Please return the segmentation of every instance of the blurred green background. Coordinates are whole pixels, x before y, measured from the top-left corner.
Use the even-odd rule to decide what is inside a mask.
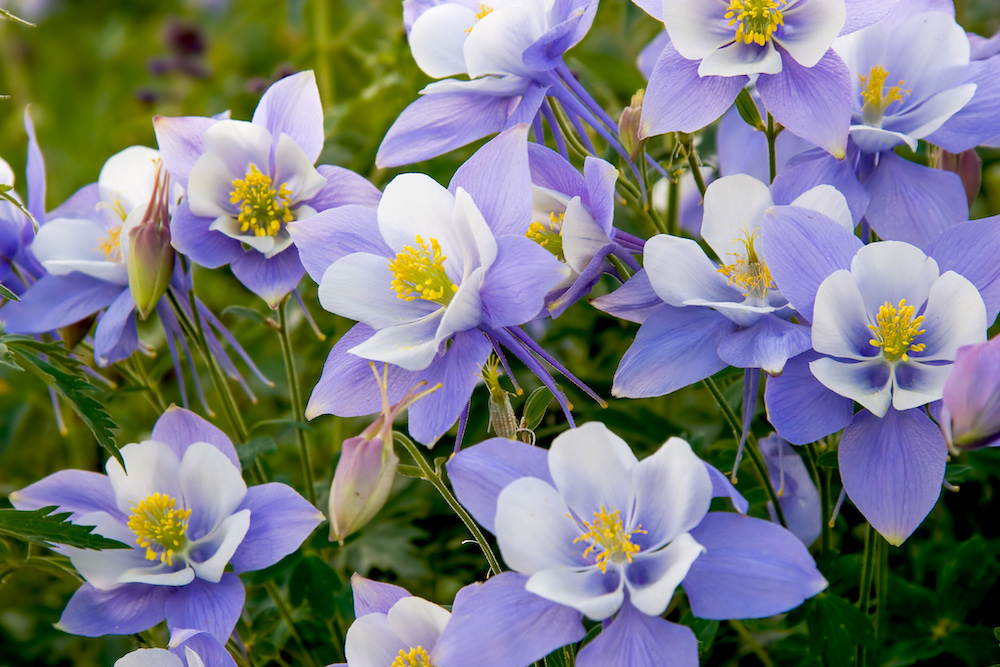
[[[0,20],[0,91],[12,97],[0,103],[0,155],[14,167],[22,197],[25,148],[22,111],[29,103],[48,170],[48,209],[52,209],[80,187],[95,181],[105,159],[132,144],[155,145],[151,122],[153,115],[209,115],[230,109],[234,118],[249,119],[263,89],[284,73],[315,68],[326,113],[326,145],[319,162],[350,167],[381,187],[398,171],[425,171],[444,183],[477,145],[407,169],[377,171],[373,158],[386,129],[429,79],[416,68],[406,43],[399,0],[161,1],[57,0],[0,5],[37,23],[34,28]],[[1000,540],[994,491],[1000,460],[990,451],[954,461],[948,479],[963,486],[962,494],[948,494],[910,542],[894,553],[894,663],[989,664],[1000,660],[990,629],[1000,621],[995,608]],[[436,602],[449,603],[458,588],[483,576],[484,566],[466,532],[428,486],[401,477],[396,494],[376,520],[342,550],[331,547],[322,526],[302,553],[269,572],[289,591],[302,634],[321,660],[337,661],[351,606],[346,577],[353,571],[400,584]],[[135,645],[131,638],[80,639],[51,628],[78,582],[64,573],[22,566],[0,572],[0,665],[108,665]],[[45,387],[31,377],[0,370],[0,497],[65,466],[101,470],[103,455],[88,432],[64,406],[68,435],[59,434]],[[217,314],[233,304],[254,309],[258,317],[230,310],[222,318],[276,386],[271,387],[246,375],[258,401],[239,396],[248,423],[277,444],[262,460],[273,478],[301,487],[292,429],[268,420],[289,416],[288,394],[276,337],[259,319],[272,314],[225,271],[197,271],[198,293]],[[674,433],[687,437],[702,455],[728,471],[735,445],[704,390],[695,387],[661,399],[615,402],[605,410],[570,390],[580,423],[599,418],[628,440],[642,456]],[[661,30],[658,24],[625,0],[603,0],[592,33],[566,59],[614,117],[644,81],[633,64],[640,49]],[[532,333],[584,381],[607,398],[612,375],[635,330],[581,303],[552,325],[542,325]],[[288,664],[287,633],[251,575],[246,616],[239,631],[265,663]],[[316,382],[330,345],[347,324],[318,308],[314,285],[306,277],[301,288],[327,340],[321,342],[298,317],[293,337],[305,392]],[[147,435],[158,414],[113,368],[105,373],[116,385],[103,396],[121,429],[119,443],[135,442]],[[818,664],[808,649],[802,623],[787,630],[780,620],[746,623],[779,665]],[[328,488],[340,440],[361,431],[366,421],[323,418],[314,421],[312,439],[318,487]],[[856,588],[860,551],[858,514],[848,507],[837,526],[844,557],[822,565],[837,594]],[[715,623],[698,627],[707,639],[705,664],[761,664],[735,629]],[[985,175],[972,217],[1000,214],[1000,151],[982,151]],[[141,336],[157,348],[157,356],[140,361],[163,384],[169,401],[180,401],[157,323],[142,323]],[[998,0],[966,0],[957,8],[968,30],[989,36],[1000,28]],[[483,395],[476,392],[467,443],[487,437]],[[739,483],[757,516],[765,516],[763,491],[748,471]],[[566,427],[562,415],[551,411],[538,433],[541,442]],[[733,405],[739,401],[742,373],[727,373],[720,378]],[[20,562],[39,552],[0,542],[0,562],[13,551]],[[620,225],[648,234],[627,211],[622,211]],[[201,378],[211,405],[219,411],[207,372]],[[519,379],[530,389],[533,381],[522,373]],[[434,455],[451,446],[446,437]]]

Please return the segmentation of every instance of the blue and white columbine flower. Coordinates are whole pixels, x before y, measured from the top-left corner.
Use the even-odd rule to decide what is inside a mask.
[[[203,630],[225,644],[243,608],[244,590],[238,574],[270,566],[297,549],[324,517],[286,484],[270,483],[247,488],[233,444],[222,432],[196,415],[180,408],[171,408],[156,422],[149,441],[127,445],[120,450],[128,472],[113,458],[106,463],[107,476],[80,470],[62,470],[10,495],[11,503],[18,509],[34,509],[54,505],[70,513],[72,523],[96,526],[95,533],[132,545],[132,549],[98,551],[60,547],[86,582],[72,597],[58,625],[66,632],[87,636],[138,633],[166,619],[169,629]]]

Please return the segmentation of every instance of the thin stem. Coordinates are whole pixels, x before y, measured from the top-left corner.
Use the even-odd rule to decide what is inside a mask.
[[[142,388],[147,399],[155,410],[161,413],[165,411],[167,407],[159,388],[153,385],[148,375],[137,358],[137,355],[133,355],[117,367],[133,385],[137,386]]]
[[[787,523],[776,492],[772,484],[765,464],[759,450],[759,446],[755,435],[751,430],[748,434],[747,451],[761,479],[769,499],[773,504],[775,513],[781,525],[787,529]],[[724,416],[732,429],[737,440],[742,437],[742,429],[739,418],[728,404],[721,391],[712,378],[708,377],[703,381],[723,412]]]
[[[875,560],[877,545],[876,535],[871,526],[866,524],[864,540],[864,553],[861,572],[859,606],[860,611],[868,617],[870,607],[872,583],[875,565]],[[859,647],[859,667],[865,667],[867,660],[867,653],[866,649],[863,645]]]
[[[593,154],[587,149],[577,136],[576,132],[566,115],[558,101],[554,99],[547,99],[545,103],[550,105],[557,123],[570,148],[581,156],[585,157]]]
[[[707,188],[701,170],[701,164],[696,150],[693,143],[693,139],[691,135],[685,133],[681,142],[690,170],[698,188],[700,194],[704,198]]]
[[[318,667],[317,663],[311,654],[307,649],[295,625],[291,610],[285,602],[275,584],[272,580],[268,580],[264,584],[265,589],[271,598],[277,609],[279,614],[288,626],[290,634],[300,646],[306,663],[311,667]]]
[[[774,667],[774,664],[769,657],[764,649],[755,639],[743,623],[737,620],[730,620],[729,624],[737,633],[750,650],[761,662],[766,667]]]
[[[888,578],[889,570],[888,566],[889,544],[881,535],[878,540],[879,544],[879,553],[878,576],[876,580],[876,607],[874,623],[878,646],[882,645],[887,636],[889,619],[888,610]]]
[[[310,453],[305,431],[302,424],[305,420],[303,407],[293,352],[291,347],[287,317],[288,300],[287,298],[278,306],[279,324],[279,337],[289,385],[294,418],[297,422],[296,431],[304,477],[307,497],[311,504],[316,505],[315,484],[314,480]]]
[[[803,458],[817,487],[820,491],[821,507],[821,545],[822,553],[827,554],[831,548],[831,531],[830,524],[831,511],[829,481],[829,476],[820,473],[815,443],[809,443],[805,449],[806,456]]]
[[[672,173],[669,178],[668,187],[666,221],[666,225],[665,229],[668,234],[676,234],[679,227],[679,213],[680,183],[677,173]]]
[[[417,447],[409,438],[403,437],[396,438],[403,444],[423,474],[424,478],[431,483],[450,507],[460,518],[472,534],[483,553],[493,574],[500,574],[502,568],[480,529],[443,482],[440,472],[432,467]]]
[[[769,170],[770,181],[773,182],[776,176],[776,151],[775,147],[777,134],[775,130],[774,119],[769,111],[767,117],[767,130],[766,132],[768,144]]]

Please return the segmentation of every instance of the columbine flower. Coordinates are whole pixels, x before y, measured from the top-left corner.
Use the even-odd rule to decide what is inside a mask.
[[[186,201],[176,210],[170,227],[174,247],[200,265],[213,269],[229,263],[236,278],[274,308],[297,285],[304,272],[286,226],[292,221],[305,219],[324,209],[343,204],[374,204],[379,194],[366,180],[344,169],[326,166],[313,167],[323,147],[323,111],[313,73],[309,70],[278,81],[264,93],[251,122],[226,119],[156,117],[154,126],[166,167],[173,177],[188,188]]]
[[[940,424],[946,440],[951,449],[958,451],[997,445],[1000,441],[1000,352],[1000,339],[995,338],[987,342],[960,348],[944,386]]]
[[[190,630],[176,630],[171,633],[169,650],[156,648],[138,649],[127,654],[114,663],[114,667],[236,667],[236,662],[219,641],[209,633]]]
[[[474,584],[459,590],[451,612],[422,598],[412,596],[403,588],[368,580],[355,573],[351,578],[354,600],[355,621],[347,632],[345,651],[348,667],[461,667],[473,664],[489,667],[526,667],[563,645],[580,640],[584,635],[583,627],[571,613],[552,609],[544,604],[516,604],[511,594],[519,585],[516,575],[505,573],[491,579],[485,584]],[[503,627],[507,632],[522,633],[540,625],[546,628],[545,636],[523,636],[519,642],[507,642],[505,636],[497,636],[490,628]]]
[[[956,226],[923,251],[903,242],[881,242],[862,247],[859,240],[830,221],[806,220],[799,212],[777,212],[764,223],[772,275],[796,310],[812,322],[812,351],[789,361],[782,376],[770,379],[765,394],[769,419],[783,438],[800,445],[845,428],[839,450],[840,469],[846,493],[874,527],[894,545],[906,539],[932,508],[940,492],[947,452],[943,438],[922,407],[942,398],[945,379],[960,346],[985,340],[987,323],[996,317],[997,305],[992,292],[994,261],[990,259],[1000,248],[996,235],[977,221]],[[853,415],[855,401],[865,409]]]
[[[287,485],[270,483],[247,488],[241,476],[239,461],[232,444],[222,432],[193,413],[171,407],[155,424],[149,441],[127,445],[120,450],[128,472],[113,458],[106,463],[107,476],[79,470],[61,470],[9,496],[17,509],[33,509],[53,505],[71,513],[71,522],[96,526],[95,533],[132,545],[131,549],[98,552],[69,547],[60,547],[86,582],[69,601],[58,626],[67,632],[87,636],[138,633],[166,619],[169,628],[207,631],[222,644],[227,640],[243,607],[244,592],[239,573],[268,567],[295,550],[324,517]]]
[[[498,438],[459,452],[447,465],[459,499],[485,527],[495,533],[505,562],[524,577],[524,601],[538,596],[597,620],[615,619],[577,655],[580,667],[607,664],[646,665],[652,655],[690,665],[697,664],[697,641],[690,629],[660,619],[679,585],[684,587],[695,616],[720,619],[762,617],[788,610],[827,586],[805,548],[789,531],[762,520],[708,510],[712,495],[728,493],[717,488],[707,467],[681,438],[670,438],[657,453],[639,462],[627,444],[599,423],[590,423],[557,436],[548,452]],[[545,633],[545,627],[532,629],[534,634]],[[632,656],[632,662],[622,662],[622,655]]]
[[[487,335],[506,342],[514,339],[510,329],[534,318],[543,309],[545,295],[567,276],[567,269],[550,253],[523,235],[523,222],[530,214],[530,187],[524,125],[495,138],[468,161],[454,177],[449,191],[423,174],[401,174],[387,185],[376,212],[359,206],[340,207],[291,226],[291,232],[302,252],[306,268],[319,284],[319,299],[325,309],[361,322],[335,345],[305,412],[310,417],[330,412],[347,417],[377,412],[379,396],[371,391],[367,359],[389,364],[390,401],[398,401],[403,391],[422,380],[442,388],[410,409],[409,430],[418,441],[432,444],[452,425],[467,402],[492,347]],[[495,165],[504,164],[504,175],[498,179]]]

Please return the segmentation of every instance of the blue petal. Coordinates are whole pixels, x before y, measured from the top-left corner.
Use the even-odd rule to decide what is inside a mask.
[[[108,591],[99,590],[86,583],[73,594],[56,627],[71,634],[89,637],[97,637],[110,634],[126,635],[141,632],[161,622],[165,617],[164,604],[174,594],[175,588],[142,584],[125,584]]]
[[[545,146],[533,143],[528,143],[528,156],[531,184],[536,186],[550,189],[571,196],[584,196],[587,192],[587,184],[584,178],[574,166],[559,154]],[[522,234],[526,227],[521,223],[522,230],[515,230]]]
[[[138,343],[138,335],[135,314],[135,304],[129,289],[125,289],[110,305],[100,318],[94,332],[94,355],[98,366],[103,368],[128,357],[135,351]]]
[[[695,561],[682,585],[687,595],[694,615],[701,618],[721,620],[767,617],[790,610],[827,587],[827,582],[819,572],[805,545],[792,533],[778,525],[756,518],[721,512],[710,512],[705,519],[690,535],[708,550]]]
[[[853,416],[854,402],[829,390],[815,378],[809,368],[809,362],[820,357],[816,353],[808,352],[788,361],[781,376],[768,378],[765,388],[765,402],[768,420],[783,438],[794,444],[807,444],[840,430],[849,424]]]
[[[850,209],[854,224],[859,223],[869,205],[869,198],[849,162],[835,159],[828,153],[819,149],[812,149],[791,157],[777,175],[770,188],[775,204],[790,205],[797,197],[817,185],[828,184],[833,186],[844,195]]]
[[[270,86],[263,95],[254,113],[252,122],[266,128],[270,133],[274,142],[284,133],[291,137],[309,159],[310,163],[314,163],[321,152],[324,144],[323,109],[314,72],[307,70],[281,79]]]
[[[299,253],[300,260],[312,279],[319,285],[327,268],[339,259],[353,253],[361,252],[390,257],[394,254],[382,238],[378,228],[376,211],[366,206],[356,205],[347,205],[320,212],[303,220],[289,223],[288,230]]]
[[[562,54],[582,38],[593,19],[597,6],[597,2],[591,2],[588,12],[573,12],[564,20],[556,24],[524,51],[522,58],[524,65],[541,72],[550,70],[562,64]]]
[[[704,462],[705,466],[708,471],[712,484],[712,498],[728,497],[732,502],[736,510],[742,514],[746,514],[749,508],[749,503],[736,488],[731,482],[729,478],[711,464]]]
[[[528,167],[527,140],[528,125],[519,125],[501,133],[482,147],[457,170],[449,185],[449,191],[454,194],[459,187],[467,191],[495,235],[508,234],[523,235],[531,215],[531,179]]]
[[[102,201],[98,184],[92,183],[79,189],[64,202],[54,210],[47,214],[46,218],[53,220],[58,218],[87,219],[93,218],[98,204]]]
[[[230,439],[218,428],[193,412],[171,405],[157,421],[153,428],[150,439],[167,445],[176,453],[178,460],[182,459],[187,448],[195,442],[205,442],[214,446],[228,458],[237,469],[241,468],[235,449]]]
[[[929,142],[942,147],[955,154],[977,146],[995,136],[1000,123],[1000,56],[995,56],[985,60],[971,62],[965,78],[961,83],[975,83],[977,87],[972,100],[945,122],[944,125],[926,138]]]
[[[298,285],[304,273],[304,268],[299,258],[297,248],[293,245],[269,259],[256,250],[248,250],[231,263],[231,268],[237,279],[266,302],[272,309],[276,309],[281,300]]]
[[[289,486],[278,483],[267,483],[247,488],[247,496],[237,510],[251,509],[250,526],[243,540],[230,560],[234,571],[238,573],[269,567],[296,550],[318,525],[324,521],[324,516]]]
[[[642,50],[637,59],[637,65],[644,78],[648,80],[661,53],[670,42],[669,34],[664,30],[656,35]],[[657,15],[662,13],[662,3],[654,0],[632,0],[635,4],[641,7],[651,15],[659,19]]]
[[[327,179],[326,185],[312,198],[303,202],[318,212],[341,206],[352,205],[359,205],[374,209],[378,206],[382,193],[370,182],[365,178],[354,172],[338,166],[320,165],[316,168],[321,175]]]
[[[710,376],[725,367],[726,363],[719,358],[717,348],[722,339],[734,330],[735,325],[723,315],[711,309],[694,307],[677,308],[665,304],[653,312],[639,330],[632,344],[625,354],[615,374],[612,394],[617,397],[641,398],[667,394]]]
[[[718,118],[727,110],[749,79],[745,76],[724,77],[720,76],[698,76],[699,61],[683,59],[671,42],[663,49],[650,76],[642,109],[640,136],[645,137],[677,131],[692,132],[699,130]]]
[[[374,581],[355,573],[351,578],[351,584],[353,593],[355,618],[360,618],[365,615],[373,613],[387,614],[390,608],[399,600],[405,597],[410,597],[410,593],[401,587]]]
[[[207,268],[217,268],[233,262],[244,253],[239,241],[230,237],[219,231],[209,229],[212,219],[195,216],[191,212],[186,198],[173,213],[170,224],[172,246],[179,252],[190,258],[194,263]]]
[[[586,635],[580,613],[571,608],[544,599],[525,590],[526,576],[505,571],[481,584],[475,583],[460,590],[455,599],[451,617],[433,650],[434,664],[451,665],[475,665],[479,667],[508,667],[514,665],[528,665],[565,645],[579,642]]]
[[[815,66],[808,68],[802,66],[782,51],[783,70],[776,74],[761,74],[756,84],[765,107],[771,112],[776,120],[795,134],[815,144],[841,160],[845,155],[852,110],[850,73],[845,64],[832,50],[828,50]]]
[[[641,324],[646,321],[652,313],[664,303],[652,288],[645,269],[640,269],[620,287],[612,293],[593,299],[590,303],[595,307],[616,317]]]
[[[577,667],[605,667],[610,664],[619,667],[659,667],[663,665],[674,667],[698,667],[698,641],[690,628],[670,622],[658,617],[644,615],[626,602],[612,622],[592,641],[579,651],[576,662]]]
[[[24,125],[28,140],[28,147],[26,169],[27,191],[27,208],[41,225],[46,219],[45,203],[46,193],[46,176],[44,160],[37,141],[34,125],[29,113],[30,107],[26,106],[24,112]]]
[[[899,0],[845,0],[847,14],[845,24],[840,34],[846,35],[868,26],[884,18]]]
[[[172,178],[186,188],[190,171],[196,161],[204,152],[203,138],[205,133],[217,120],[205,117],[172,117],[154,116],[153,126],[163,163]]]
[[[79,515],[95,512],[104,512],[117,517],[120,513],[115,500],[114,491],[106,475],[88,471],[70,469],[56,472],[24,488],[10,494],[9,499],[15,508],[21,510],[33,510],[52,505],[59,505],[59,511],[73,513],[72,519]]]
[[[924,252],[936,260],[942,274],[950,270],[962,275],[975,285],[986,304],[988,321],[992,323],[1000,312],[1000,264],[996,261],[1000,253],[1000,215],[994,217],[960,223],[947,230],[924,248]]]
[[[820,536],[822,519],[819,493],[801,458],[794,448],[775,433],[759,441],[759,448],[767,466],[769,477],[779,496],[779,505],[783,512],[788,528],[808,547]],[[769,501],[768,506],[770,512],[772,507]],[[777,522],[772,514],[772,522]]]
[[[844,487],[848,496],[873,527],[892,544],[898,546],[915,530],[935,505],[941,490],[947,456],[947,448],[941,432],[921,408],[901,411],[890,408],[885,417],[879,419],[866,410],[859,413],[844,432],[839,448],[839,464]]]
[[[793,324],[772,315],[766,315],[755,324],[726,336],[720,343],[718,349],[719,357],[729,365],[744,368],[761,368],[773,376],[782,373],[787,360],[809,350],[812,346],[809,327]]]
[[[554,255],[527,237],[510,235],[497,238],[497,258],[486,272],[480,295],[487,321],[491,327],[499,328],[519,325],[535,318],[545,306],[545,296],[566,277],[568,270]]]
[[[449,460],[446,467],[456,495],[461,503],[484,528],[494,533],[497,496],[511,482],[522,477],[536,477],[554,486],[548,467],[546,450],[504,438],[492,438],[472,447],[460,451]]]
[[[175,646],[175,636],[171,636],[171,652],[185,660],[182,664],[188,664],[188,667],[194,667],[186,662],[186,648],[190,648],[202,661],[205,667],[236,667],[235,661],[225,648],[222,642],[220,642],[210,634],[205,632],[195,632]],[[178,635],[183,633],[173,633]]]
[[[919,246],[927,244],[955,224],[969,219],[968,202],[961,179],[957,174],[927,167],[906,160],[891,152],[881,152],[878,165],[864,185],[871,199],[866,216],[874,231],[884,240],[900,240]]]
[[[178,589],[165,603],[165,612],[168,628],[199,629],[212,635],[221,643],[225,643],[232,632],[243,608],[245,593],[244,587],[238,576],[233,573],[225,573],[219,583],[211,583],[197,578],[191,583]]]
[[[760,251],[767,259],[768,267],[774,280],[789,303],[808,321],[813,320],[813,309],[816,293],[823,280],[835,271],[850,268],[853,257],[863,244],[860,240],[834,221],[818,213],[797,207],[782,207],[769,210],[762,224],[763,234],[760,240]]]
[[[9,333],[44,333],[77,322],[109,305],[121,294],[123,287],[75,272],[64,276],[45,275],[31,286],[21,297],[21,301],[8,303],[0,313],[0,318],[6,322],[5,330]]]

